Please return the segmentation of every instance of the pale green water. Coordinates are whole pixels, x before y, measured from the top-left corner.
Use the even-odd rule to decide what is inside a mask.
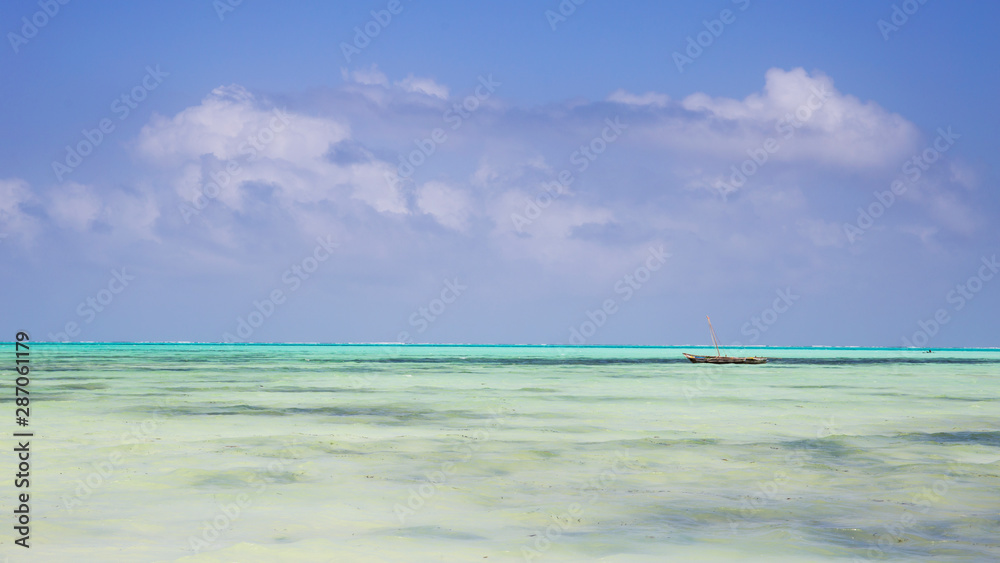
[[[2,548],[11,561],[724,561],[999,560],[1000,552],[1000,351],[935,351],[839,349],[769,349],[755,353],[782,358],[762,366],[690,365],[676,348],[565,348],[561,347],[90,345],[37,344],[31,348],[32,549],[13,546],[9,525]],[[11,375],[3,397],[9,432],[14,432]],[[15,490],[9,476],[1,493],[9,517]],[[13,477],[16,460],[9,448],[3,465]]]

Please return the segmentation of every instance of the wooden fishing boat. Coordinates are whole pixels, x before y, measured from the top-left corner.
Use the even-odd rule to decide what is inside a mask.
[[[723,356],[720,351],[717,338],[711,323],[710,318],[706,316],[709,325],[712,338],[717,354],[714,356],[696,355],[683,353],[686,358],[693,363],[728,364],[762,364],[767,362],[767,358],[761,357],[741,357]]]
[[[748,357],[712,356],[704,356],[685,353],[682,354],[693,363],[731,364],[762,364],[767,362],[767,358],[761,357]]]

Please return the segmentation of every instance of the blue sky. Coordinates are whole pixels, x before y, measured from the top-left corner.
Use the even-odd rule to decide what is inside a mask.
[[[0,331],[29,330],[35,340],[388,342],[476,343],[707,344],[704,315],[711,315],[722,342],[760,345],[997,346],[1000,287],[996,150],[1000,128],[996,105],[998,40],[990,27],[1000,8],[972,2],[602,2],[278,2],[202,0],[164,3],[7,1],[0,9],[4,41],[0,59]]]

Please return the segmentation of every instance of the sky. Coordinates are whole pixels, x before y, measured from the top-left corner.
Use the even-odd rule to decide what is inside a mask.
[[[994,347],[1000,345],[1000,203],[996,157],[1000,130],[997,20],[1000,4],[933,0],[811,2],[740,0],[657,2],[584,0],[281,2],[212,0],[139,3],[11,0],[0,9],[0,284],[0,338],[24,330],[38,341],[364,342],[629,345],[709,345],[708,314],[724,346],[841,346]]]

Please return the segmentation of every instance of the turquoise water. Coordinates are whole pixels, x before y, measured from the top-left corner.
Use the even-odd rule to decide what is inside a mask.
[[[1000,560],[1000,351],[848,349],[755,349],[752,353],[779,358],[760,366],[694,365],[680,355],[700,348],[402,346],[36,344],[31,348],[32,549],[25,550],[4,539],[4,553],[13,561],[715,561]],[[15,495],[12,479],[5,479],[5,507]],[[8,382],[4,407],[13,419],[12,393]],[[13,473],[16,459],[10,452],[4,465]]]

